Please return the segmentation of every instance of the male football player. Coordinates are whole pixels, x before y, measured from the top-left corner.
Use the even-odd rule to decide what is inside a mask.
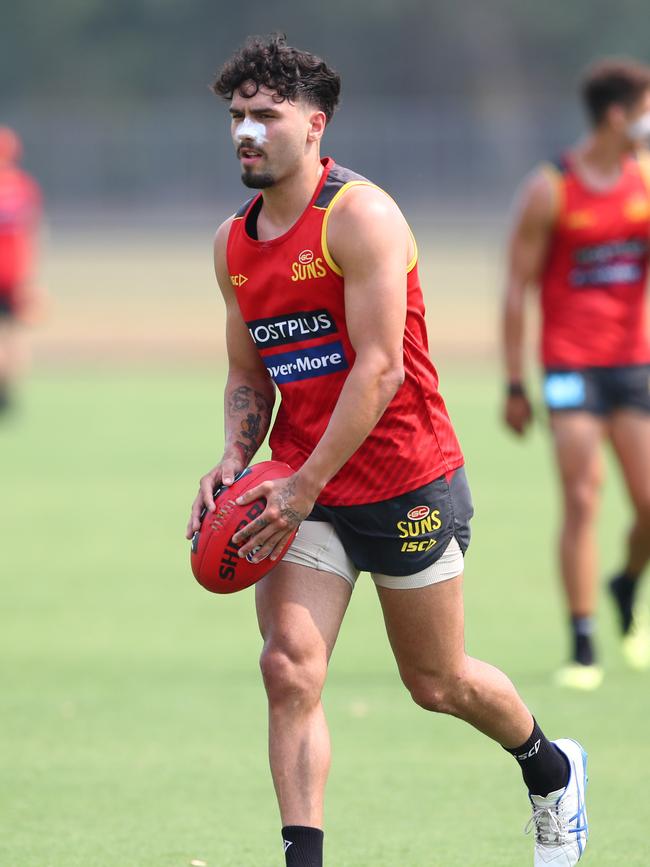
[[[418,705],[465,720],[509,751],[519,763],[530,795],[536,832],[535,864],[575,865],[588,839],[584,800],[586,755],[573,739],[548,740],[504,673],[464,653],[462,578],[472,507],[460,448],[438,389],[438,377],[429,357],[415,241],[396,203],[367,179],[320,155],[320,141],[339,101],[340,77],[320,58],[287,45],[282,36],[251,40],[224,65],[213,89],[229,102],[233,138],[244,184],[258,192],[218,229],[215,244],[215,269],[226,307],[229,371],[225,396],[226,445],[222,458],[202,479],[187,528],[188,538],[199,528],[201,509],[214,510],[213,490],[222,483],[227,485],[253,457],[269,427],[276,386],[282,398],[270,439],[274,459],[289,463],[297,472],[285,480],[264,483],[240,498],[247,503],[262,494],[268,502],[264,513],[234,536],[241,557],[276,559],[278,565],[256,585],[257,612],[264,643],[261,666],[269,704],[270,761],[281,817],[287,867],[321,867],[323,855],[323,800],[330,759],[329,737],[321,699],[329,659],[359,571],[370,571],[377,588],[388,634],[402,680]],[[284,539],[298,525],[298,534],[285,557],[277,560]]]
[[[559,541],[559,558],[572,636],[571,661],[557,672],[557,683],[571,688],[594,689],[603,680],[593,641],[597,586],[595,523],[603,474],[602,443],[608,438],[618,459],[634,514],[622,566],[609,585],[620,622],[625,659],[636,669],[650,666],[650,637],[642,619],[634,616],[634,603],[642,573],[650,555],[650,352],[645,315],[650,219],[650,167],[640,145],[650,138],[650,69],[634,61],[604,60],[592,67],[583,78],[582,95],[591,125],[588,135],[554,162],[540,166],[525,183],[512,231],[504,315],[504,351],[507,375],[505,421],[516,433],[523,434],[532,417],[524,379],[524,294],[530,286],[539,285],[542,314],[541,352],[544,369],[544,389],[562,492],[563,516]]]

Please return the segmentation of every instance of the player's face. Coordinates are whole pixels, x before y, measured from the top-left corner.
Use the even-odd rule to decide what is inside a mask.
[[[278,102],[273,91],[262,87],[253,95],[248,97],[239,92],[234,93],[230,108],[231,120],[231,133],[242,171],[242,181],[248,188],[263,189],[273,186],[293,171],[305,157],[305,148],[311,134],[313,108],[300,101],[293,103],[286,99]]]

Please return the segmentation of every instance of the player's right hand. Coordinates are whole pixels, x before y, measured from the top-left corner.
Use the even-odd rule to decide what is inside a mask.
[[[201,514],[204,508],[211,512],[215,511],[214,498],[214,493],[217,488],[223,485],[227,486],[232,484],[236,475],[245,467],[239,455],[224,455],[221,461],[212,469],[201,478],[198,493],[192,505],[190,517],[186,530],[186,538],[191,540],[194,533],[200,529],[201,521]]]
[[[503,417],[505,424],[515,433],[520,436],[524,434],[529,425],[531,424],[533,416],[531,403],[525,394],[518,394],[516,395],[508,395],[504,406]]]

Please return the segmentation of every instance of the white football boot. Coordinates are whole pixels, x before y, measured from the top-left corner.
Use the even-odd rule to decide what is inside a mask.
[[[566,788],[550,793],[545,797],[529,794],[533,812],[526,828],[526,834],[534,829],[535,835],[534,867],[573,867],[580,859],[587,843],[588,827],[585,800],[587,755],[576,741],[569,739],[559,739],[552,742],[567,758],[570,768],[570,776]]]

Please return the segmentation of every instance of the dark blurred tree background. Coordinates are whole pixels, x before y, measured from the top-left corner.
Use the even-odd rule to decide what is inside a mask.
[[[328,148],[337,158],[421,203],[507,200],[518,177],[538,159],[562,146],[581,129],[582,119],[575,91],[581,69],[597,56],[616,54],[648,59],[647,2],[591,0],[540,3],[529,0],[354,0],[332,0],[325,4],[282,0],[233,4],[212,0],[12,0],[3,6],[0,36],[0,122],[15,124],[25,138],[28,164],[42,179],[51,201],[61,205],[127,201],[159,205],[179,202],[209,204],[220,198],[236,201],[240,195],[232,161],[225,114],[207,88],[216,69],[247,34],[283,30],[291,41],[321,54],[343,74],[343,105],[328,135]]]

